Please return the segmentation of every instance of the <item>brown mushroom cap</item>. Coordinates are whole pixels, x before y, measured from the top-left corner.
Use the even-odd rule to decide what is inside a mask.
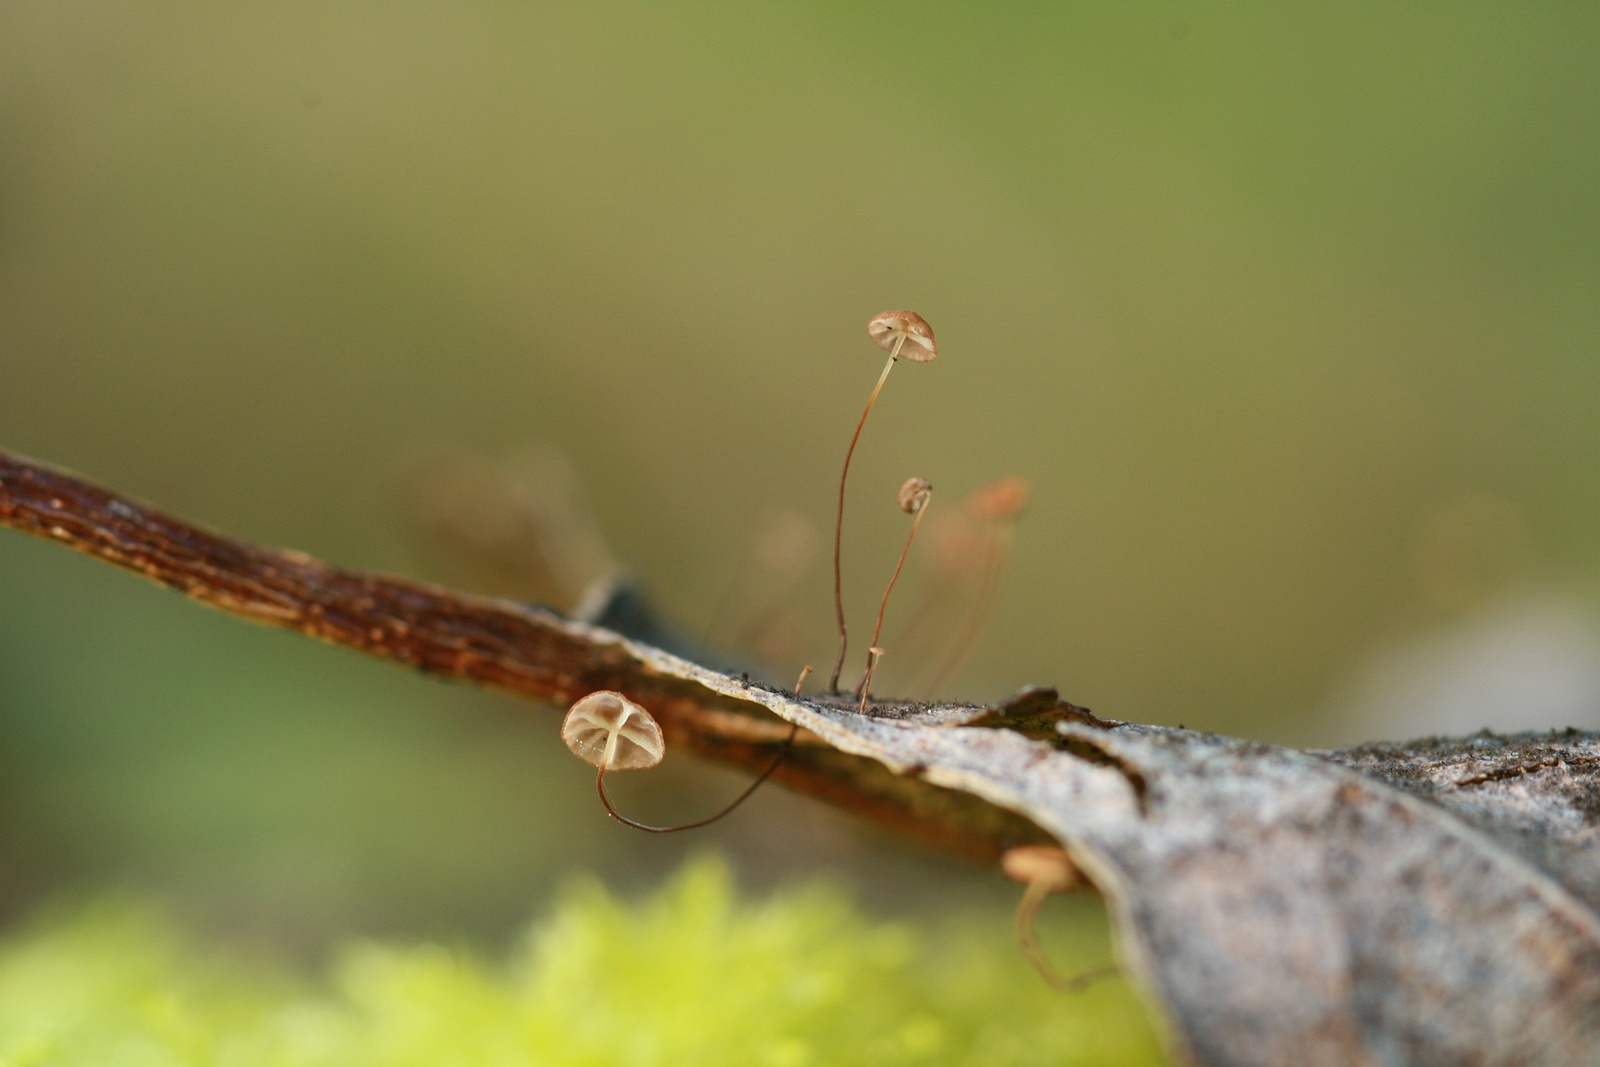
[[[1015,847],[1006,851],[1001,858],[1002,869],[1006,875],[1016,881],[1029,885],[1042,883],[1049,892],[1064,892],[1079,884],[1080,878],[1077,868],[1064,849],[1054,846],[1030,845]]]
[[[931,496],[932,485],[927,480],[920,477],[910,477],[902,484],[897,493],[897,502],[903,512],[914,515],[924,507]]]
[[[905,342],[900,346],[899,357],[915,362],[930,362],[938,356],[932,327],[917,313],[907,310],[898,310],[881,313],[870,320],[867,327],[869,335],[880,348],[893,353],[897,341],[903,337]]]
[[[561,736],[571,751],[590,765],[608,771],[650,768],[659,764],[664,756],[664,739],[659,725],[644,708],[613,691],[597,691],[582,698],[573,704],[562,723]]]

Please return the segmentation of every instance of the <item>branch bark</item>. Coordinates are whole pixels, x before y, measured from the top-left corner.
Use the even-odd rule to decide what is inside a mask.
[[[0,524],[48,539],[164,585],[222,611],[445,677],[489,686],[544,703],[561,706],[597,689],[614,689],[652,710],[669,740],[716,762],[756,772],[765,767],[789,730],[744,695],[749,683],[728,677],[722,693],[685,677],[686,662],[607,630],[566,620],[548,609],[506,600],[477,596],[388,575],[339,568],[294,551],[262,547],[203,529],[54,467],[0,449]],[[875,760],[846,755],[804,730],[773,780],[861,815],[895,833],[980,861],[993,861],[1006,847],[1046,839],[1031,822],[968,796],[890,773]],[[817,704],[849,705],[845,698]]]
[[[843,699],[796,698],[541,609],[340,568],[205,532],[56,470],[0,452],[0,521],[135,571],[221,609],[427,670],[558,703],[598,688],[618,689],[652,710],[672,740],[722,762],[757,769],[788,732],[773,717],[802,726],[801,741],[778,775],[788,785],[859,812],[896,831],[988,859],[1011,845],[1051,839],[1063,844],[1108,900],[1124,966],[1167,1020],[1175,1057],[1202,1064],[1588,1064],[1600,1046],[1600,738],[1583,732],[1440,740],[1313,754],[1221,736],[1100,719],[1045,689],[1027,690],[997,707],[874,703],[864,716]]]

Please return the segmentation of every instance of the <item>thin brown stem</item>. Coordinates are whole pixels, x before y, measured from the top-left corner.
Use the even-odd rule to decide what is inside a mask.
[[[653,833],[669,833],[702,827],[714,822],[729,814],[751,796],[781,764],[790,751],[798,730],[798,724],[791,724],[789,733],[778,753],[772,761],[751,784],[729,804],[712,816],[690,823],[667,827],[657,827],[641,823],[619,813],[612,804],[604,789],[605,767],[601,766],[597,775],[597,790],[601,800],[607,811],[614,819],[638,830]]]
[[[839,680],[847,650],[847,629],[842,599],[842,570],[841,563],[842,525],[847,477],[852,457],[866,420],[905,342],[905,336],[898,337],[873,390],[852,437],[841,473],[836,514],[835,538],[833,560],[834,593],[839,639],[838,653],[829,680],[829,694],[837,694]]]
[[[871,680],[882,651],[878,644],[883,626],[888,600],[902,570],[911,546],[921,522],[931,502],[931,497],[920,505],[913,519],[912,525],[893,572],[882,598],[869,651],[869,662],[855,693],[860,701],[860,711],[864,713],[870,689]]]
[[[1044,881],[1035,881],[1028,884],[1016,911],[1014,921],[1016,935],[1022,952],[1042,978],[1053,988],[1062,992],[1071,992],[1084,988],[1097,981],[1117,974],[1119,969],[1114,963],[1087,970],[1071,976],[1063,976],[1054,968],[1038,943],[1035,930],[1035,919],[1042,904],[1052,890]]]

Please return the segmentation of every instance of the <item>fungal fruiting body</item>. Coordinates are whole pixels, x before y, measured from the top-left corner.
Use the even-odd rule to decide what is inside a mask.
[[[912,608],[892,638],[903,667],[918,676],[931,673],[936,646],[949,638],[940,626],[952,618],[958,619],[977,583],[982,567],[984,531],[963,509],[950,509],[928,519],[928,530],[919,535],[926,544],[927,576]],[[913,683],[912,688],[919,693],[925,689]]]
[[[620,814],[611,803],[605,791],[604,782],[606,772],[650,768],[662,763],[665,753],[664,737],[658,723],[643,707],[617,692],[603,690],[590,693],[573,704],[562,722],[561,735],[570,750],[581,759],[597,769],[597,792],[608,813],[617,821],[646,832],[667,833],[700,827],[722,818],[741,804],[775,771],[792,746],[798,727],[793,726],[773,762],[731,803],[709,818],[678,826],[658,827],[644,824]]]
[[[882,598],[869,651],[868,665],[858,686],[856,694],[860,701],[859,711],[865,712],[872,678],[883,651],[879,644],[889,597],[901,571],[931,498],[932,486],[927,480],[920,477],[911,477],[903,483],[897,493],[897,503],[902,511],[913,516],[912,525]]]
[[[898,359],[904,358],[913,362],[930,362],[938,356],[933,330],[919,314],[906,310],[883,312],[869,321],[867,331],[872,340],[889,354],[851,439],[844,462],[839,487],[833,563],[834,593],[839,639],[839,648],[829,682],[829,693],[836,693],[847,649],[847,630],[842,600],[841,544],[846,481],[852,457],[866,420],[891,370]]]
[[[913,688],[937,693],[944,683],[959,672],[979,645],[994,606],[998,589],[1010,552],[1016,520],[1026,505],[1030,492],[1028,481],[1012,473],[979,488],[966,499],[964,517],[969,528],[979,532],[981,564],[976,592],[946,646],[933,664],[933,675],[926,685]]]
[[[644,708],[614,691],[597,691],[584,697],[572,705],[562,723],[561,738],[575,755],[604,772],[610,770],[646,769],[662,762],[665,752],[664,739],[658,723]]]
[[[1002,870],[1009,877],[1027,887],[1015,913],[1015,930],[1021,951],[1045,981],[1062,992],[1077,989],[1116,972],[1116,965],[1109,965],[1092,969],[1070,977],[1061,976],[1051,964],[1038,943],[1034,929],[1035,917],[1048,894],[1066,892],[1083,883],[1079,870],[1063,848],[1044,845],[1027,845],[1010,848],[1001,857]]]

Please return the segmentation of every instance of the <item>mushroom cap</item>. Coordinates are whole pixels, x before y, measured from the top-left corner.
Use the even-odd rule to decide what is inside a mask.
[[[1030,494],[1029,482],[1019,475],[1011,473],[977,490],[968,498],[967,507],[974,517],[985,520],[1000,521],[1014,519],[1026,505]]]
[[[915,362],[930,362],[938,356],[932,327],[917,313],[907,310],[898,310],[881,313],[870,320],[867,327],[869,335],[878,346],[886,351],[893,352],[896,343],[902,336],[905,340],[900,348],[899,357]]]
[[[615,691],[596,691],[580,699],[571,706],[561,725],[561,737],[573,753],[592,766],[608,771],[650,768],[659,764],[664,756],[664,738],[659,725],[645,709]]]
[[[903,512],[914,515],[924,507],[931,496],[932,486],[926,479],[916,476],[906,479],[897,492],[897,502]]]
[[[1002,869],[1007,876],[1024,884],[1042,883],[1049,892],[1064,892],[1076,886],[1080,880],[1079,871],[1064,849],[1056,846],[1031,845],[1009,848],[1001,857]]]

